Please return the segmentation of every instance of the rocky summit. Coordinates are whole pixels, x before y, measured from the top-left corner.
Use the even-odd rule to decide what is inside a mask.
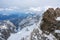
[[[49,9],[45,11],[43,15],[42,22],[40,25],[40,27],[43,32],[44,33],[48,34],[52,33],[57,39],[58,40],[60,40],[60,8],[52,9],[54,8],[49,8]]]

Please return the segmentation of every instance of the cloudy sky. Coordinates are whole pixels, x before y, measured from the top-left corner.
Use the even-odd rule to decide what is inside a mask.
[[[41,8],[50,6],[55,7],[60,7],[60,0],[0,0],[0,11],[3,10],[11,10],[20,9],[18,10],[22,11],[29,8],[34,7],[36,8],[39,7]]]

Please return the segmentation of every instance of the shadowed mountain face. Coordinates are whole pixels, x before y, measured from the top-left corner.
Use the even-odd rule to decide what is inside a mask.
[[[56,8],[55,11],[53,8],[49,8],[46,12],[44,12],[42,21],[41,25],[41,29],[45,34],[46,32],[46,31],[53,34],[58,40],[60,40],[60,36],[59,35],[60,33],[57,33],[54,31],[59,30],[60,30],[60,19],[59,21],[60,17],[57,21],[58,16],[59,18],[60,16],[60,8]]]

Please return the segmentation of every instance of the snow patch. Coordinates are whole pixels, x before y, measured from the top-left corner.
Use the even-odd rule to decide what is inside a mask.
[[[54,40],[55,39],[56,40],[54,36],[51,34],[48,35],[44,34],[43,35],[48,38],[45,40]]]
[[[60,33],[60,30],[55,30],[55,33]]]
[[[4,24],[5,25],[1,25],[0,28],[3,29],[7,29],[7,26]]]
[[[60,17],[57,17],[56,20],[59,21],[60,21]]]

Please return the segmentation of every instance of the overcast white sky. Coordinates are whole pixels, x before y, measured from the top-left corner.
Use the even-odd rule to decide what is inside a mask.
[[[11,10],[12,9],[13,9],[13,8],[22,10],[32,7],[42,7],[40,8],[51,6],[56,7],[60,7],[60,0],[0,0],[0,9],[3,8],[7,9],[5,8],[7,8]],[[11,9],[10,9],[10,8],[11,8]]]

